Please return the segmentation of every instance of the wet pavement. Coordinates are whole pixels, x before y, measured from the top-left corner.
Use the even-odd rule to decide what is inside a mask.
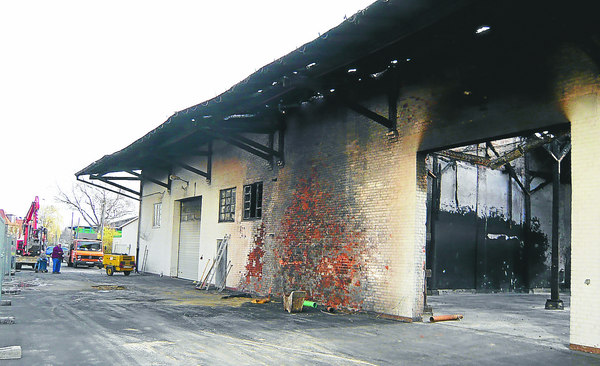
[[[447,294],[428,298],[436,314],[461,313],[466,317],[461,321],[438,323],[402,323],[367,314],[330,314],[313,308],[297,315],[284,312],[281,302],[254,305],[246,298],[220,299],[223,294],[196,290],[190,281],[152,275],[133,274],[127,277],[119,273],[109,277],[100,269],[63,268],[63,274],[37,273],[24,268],[4,287],[21,289],[19,294],[3,295],[2,299],[11,299],[12,307],[0,307],[0,316],[14,316],[16,324],[0,325],[0,347],[22,346],[21,360],[2,361],[2,365],[96,365],[117,364],[140,365],[273,365],[277,364],[300,365],[308,364],[327,365],[426,365],[503,365],[507,364],[546,365],[555,364],[600,365],[600,357],[568,350],[568,311],[547,313],[543,308],[546,295]]]
[[[445,325],[478,332],[502,335],[554,348],[567,350],[569,346],[569,333],[570,299],[569,295],[561,294],[565,310],[545,310],[545,301],[550,298],[550,293],[532,294],[509,293],[495,294],[479,294],[449,293],[428,298],[428,303],[433,306],[435,312],[441,314],[452,314],[459,313],[465,316],[465,321],[444,323]]]

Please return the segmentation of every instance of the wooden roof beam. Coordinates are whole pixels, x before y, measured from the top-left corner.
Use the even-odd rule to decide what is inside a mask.
[[[111,189],[107,187],[104,187],[82,179],[80,179],[80,176],[76,176],[76,180],[83,183],[96,187],[113,193],[118,194],[123,196],[134,200],[141,201],[141,198],[132,197],[128,195],[118,191]]]
[[[113,182],[103,177],[96,175],[89,175],[89,178],[93,180],[99,180],[107,184],[111,185],[120,189],[124,191],[129,192],[138,196],[141,196],[141,193],[132,189],[129,188]]]
[[[131,174],[138,177],[141,180],[146,180],[163,187],[167,189],[170,189],[170,185],[169,184],[150,177],[142,173],[143,174],[136,173],[132,171],[127,171],[127,173]]]
[[[182,168],[201,176],[208,180],[212,179],[209,173],[200,170],[187,164],[180,161],[172,158],[168,159],[154,154],[153,157],[166,163],[176,165]]]

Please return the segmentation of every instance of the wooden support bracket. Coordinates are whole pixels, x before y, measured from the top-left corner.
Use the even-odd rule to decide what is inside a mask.
[[[120,189],[127,192],[137,195],[137,196],[141,196],[141,193],[132,189],[113,182],[111,181],[107,178],[101,176],[95,175],[89,175],[89,178],[93,180],[99,180],[107,184],[111,185]]]
[[[394,130],[396,126],[394,122],[387,118],[380,115],[361,105],[357,103],[344,98],[340,100],[350,109],[378,123],[385,127],[386,127],[390,130]]]
[[[393,68],[391,73],[391,77],[389,81],[388,102],[388,120],[392,123],[392,127],[390,128],[390,132],[394,132],[397,136],[397,107],[400,90],[399,77],[397,68]]]
[[[230,144],[246,151],[267,161],[272,165],[274,158],[278,159],[278,165],[282,166],[283,158],[283,141],[284,135],[283,128],[279,128],[278,149],[274,149],[274,139],[273,132],[269,133],[269,141],[267,145],[264,145],[255,141],[240,135],[221,131],[217,129],[212,129],[204,132],[214,138],[222,140]]]
[[[132,177],[114,176],[108,176],[102,175],[101,177],[109,180],[120,181],[138,181],[141,180],[137,177]]]
[[[127,171],[127,173],[131,174],[137,177],[141,180],[146,180],[156,184],[165,188],[170,189],[170,188],[169,184],[150,177],[146,175],[133,172],[134,171]]]
[[[350,109],[358,113],[387,128],[389,132],[393,132],[397,136],[397,101],[399,94],[398,78],[396,73],[392,73],[394,76],[389,83],[388,98],[388,118],[370,110],[357,102],[350,99],[347,95],[337,94],[328,95],[328,98],[335,100]],[[303,86],[314,92],[318,92],[325,89],[320,83],[313,81],[304,81]]]
[[[155,158],[169,164],[173,164],[203,177],[209,180],[211,179],[210,174],[207,172],[202,171],[198,169],[180,161],[175,159],[170,159],[162,157],[157,155],[153,155]]]
[[[82,179],[78,176],[76,178],[77,182],[78,181],[107,191],[117,194],[121,195],[134,200],[141,201],[141,199],[140,198],[132,197],[122,192],[117,191],[109,188],[108,187],[104,187]]]

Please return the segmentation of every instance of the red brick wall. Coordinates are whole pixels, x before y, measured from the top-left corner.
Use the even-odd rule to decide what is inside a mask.
[[[422,282],[414,283],[415,274],[421,272],[424,258],[424,223],[421,249],[415,250],[415,219],[416,155],[419,134],[414,131],[414,125],[406,127],[398,140],[390,141],[385,128],[351,111],[317,109],[294,116],[289,120],[286,135],[285,167],[273,170],[273,178],[264,185],[264,216],[261,225],[254,224],[251,244],[247,252],[246,264],[239,282],[239,288],[265,294],[269,292],[280,294],[294,290],[305,290],[310,298],[324,304],[352,309],[373,310],[411,317],[418,301],[413,288],[422,286]],[[371,107],[383,115],[388,112],[382,108]],[[408,113],[410,106],[407,99],[403,113]],[[246,154],[251,164],[258,161]],[[413,118],[422,118],[418,109]],[[423,200],[421,212],[424,218],[425,204]],[[409,289],[410,294],[401,294],[404,288]],[[415,260],[422,264],[415,269]],[[373,105],[380,105],[376,99]]]

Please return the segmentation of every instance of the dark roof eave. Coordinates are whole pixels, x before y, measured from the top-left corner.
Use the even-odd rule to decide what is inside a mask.
[[[385,1],[380,0],[360,11],[321,36],[263,67],[218,96],[175,113],[160,125],[126,147],[110,155],[106,155],[76,173],[77,176],[110,172],[124,156],[151,149],[164,134],[177,131],[194,117],[200,119],[196,123],[200,125],[208,123],[202,116],[214,115],[222,118],[228,115],[262,107],[267,103],[294,89],[279,89],[280,85],[273,86],[271,82],[279,82],[284,78],[298,73],[309,79],[319,77],[357,60],[400,40],[475,0],[461,0],[453,2],[438,0],[419,0]],[[235,108],[242,105],[249,110],[240,111]],[[334,43],[336,52],[332,52],[331,43]],[[306,67],[313,62],[317,64],[313,67]],[[262,84],[263,93],[257,93]],[[376,41],[373,41],[373,35],[377,35]]]

